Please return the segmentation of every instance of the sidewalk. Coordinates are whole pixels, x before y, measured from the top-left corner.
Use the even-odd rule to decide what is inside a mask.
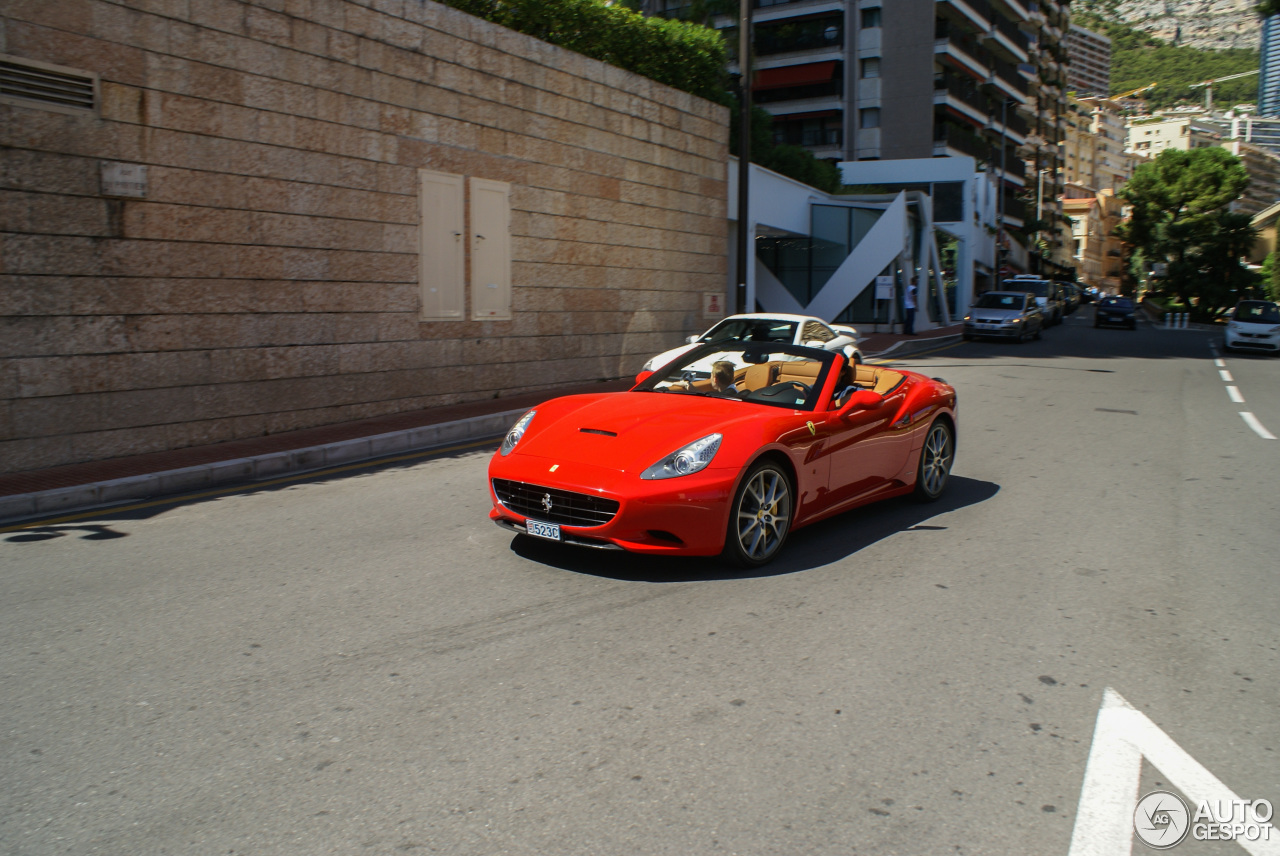
[[[0,524],[16,524],[27,518],[36,518],[192,491],[229,486],[390,456],[500,437],[525,410],[553,397],[578,393],[623,391],[634,383],[630,378],[448,406],[205,446],[76,464],[0,476]],[[915,337],[877,332],[864,337],[858,343],[867,359],[896,358],[959,340],[960,325],[921,332]]]

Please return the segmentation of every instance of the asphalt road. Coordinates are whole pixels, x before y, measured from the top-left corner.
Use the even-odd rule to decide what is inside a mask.
[[[1229,355],[1216,367],[1211,336],[1196,331],[1092,330],[1087,308],[1032,343],[965,343],[900,363],[949,380],[959,389],[960,443],[950,492],[934,506],[893,500],[796,533],[768,573],[742,576],[701,560],[660,561],[517,542],[486,520],[485,450],[459,453],[0,535],[0,852],[8,854],[939,854],[1068,854],[1103,691],[1110,687],[1238,796],[1280,802],[1280,597],[1277,593],[1280,441],[1264,439],[1239,413],[1280,434],[1280,359]],[[1239,852],[1236,844],[1186,842],[1176,854]],[[1142,791],[1180,783],[1146,763]]]

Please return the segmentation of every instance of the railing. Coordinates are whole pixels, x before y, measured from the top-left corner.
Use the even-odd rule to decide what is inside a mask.
[[[1018,71],[1016,66],[993,57],[989,64],[993,68],[996,75],[1005,81],[1018,92],[1025,95],[1028,90],[1027,82]]]
[[[987,161],[991,155],[992,148],[989,142],[959,126],[944,121],[935,123],[934,144],[943,144],[965,154]]]
[[[994,18],[994,23],[997,30],[1005,36],[1024,52],[1028,51],[1029,40],[1027,34],[1020,29],[1009,20],[1003,17],[998,16]]]
[[[943,91],[964,103],[978,110],[985,115],[990,115],[992,111],[991,101],[981,90],[976,82],[972,78],[943,72],[935,74],[935,92]]]

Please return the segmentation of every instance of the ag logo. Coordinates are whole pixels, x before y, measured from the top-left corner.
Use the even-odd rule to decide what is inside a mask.
[[[1134,829],[1140,840],[1150,848],[1162,850],[1172,848],[1183,841],[1190,828],[1190,816],[1186,805],[1180,797],[1167,791],[1153,791],[1144,796],[1138,803],[1134,813]]]

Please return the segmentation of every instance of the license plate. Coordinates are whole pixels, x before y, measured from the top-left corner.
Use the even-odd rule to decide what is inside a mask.
[[[561,525],[530,520],[526,520],[526,527],[529,535],[556,541],[562,541],[560,526]]]

